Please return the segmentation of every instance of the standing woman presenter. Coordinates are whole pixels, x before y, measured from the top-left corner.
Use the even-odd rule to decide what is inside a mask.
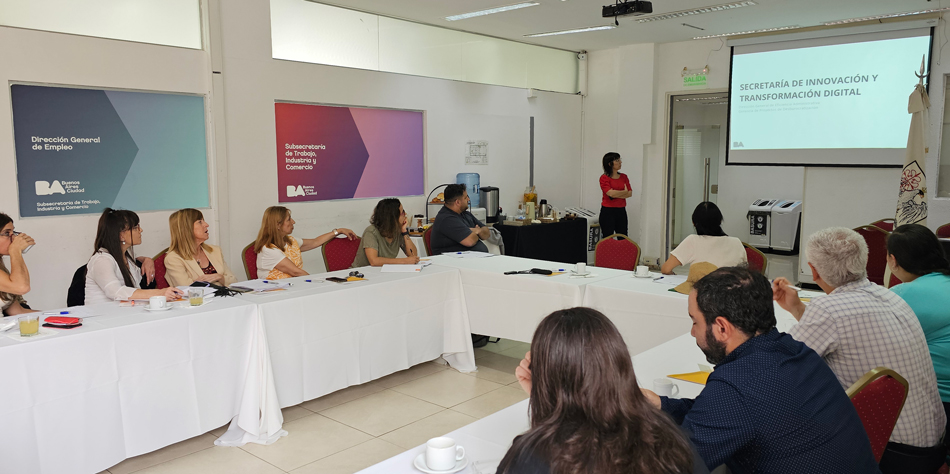
[[[603,237],[607,237],[616,233],[626,235],[628,231],[628,220],[626,210],[626,199],[632,196],[631,186],[627,175],[619,172],[623,163],[618,152],[607,152],[603,158],[603,167],[604,173],[600,178],[599,183],[603,194],[602,205],[599,218],[599,222]]]

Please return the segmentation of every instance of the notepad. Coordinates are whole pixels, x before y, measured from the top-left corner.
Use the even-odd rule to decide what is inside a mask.
[[[381,269],[381,273],[419,272],[425,266],[422,264],[384,264]]]
[[[708,378],[711,372],[700,371],[688,373],[676,374],[667,375],[667,377],[703,385],[705,385]]]

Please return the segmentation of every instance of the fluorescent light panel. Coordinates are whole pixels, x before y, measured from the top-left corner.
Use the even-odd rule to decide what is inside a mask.
[[[714,38],[718,38],[732,36],[751,34],[771,32],[788,30],[802,28],[797,25],[791,25],[793,26],[788,26],[769,28],[754,30],[727,33],[695,37],[692,39],[698,40]]]
[[[558,31],[552,32],[523,35],[526,37],[540,37],[560,35],[594,31],[614,29],[617,26],[613,25],[605,25],[603,26],[599,26],[582,28]]]
[[[498,13],[510,11],[540,5],[536,2],[526,2],[479,11],[456,15],[445,17],[446,20],[450,21],[454,21],[466,19],[474,17]]]
[[[684,17],[693,15],[723,11],[750,6],[757,5],[757,2],[753,0],[745,0],[743,1],[688,10],[679,11],[656,15],[643,17],[637,19],[637,23],[643,23],[662,20]]]
[[[841,20],[828,22],[824,22],[823,25],[828,26],[832,26],[867,21],[894,18],[923,14],[941,12],[950,10],[950,7],[931,9],[910,12],[906,12],[887,14]]]

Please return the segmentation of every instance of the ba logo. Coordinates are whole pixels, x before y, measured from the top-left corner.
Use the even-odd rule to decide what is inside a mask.
[[[56,194],[65,194],[65,190],[61,184],[58,180],[54,180],[51,185],[48,181],[35,181],[35,191],[36,195],[40,196]]]
[[[738,141],[734,141],[733,144],[733,148],[740,148],[744,147],[744,144],[742,142]]]
[[[302,185],[294,186],[290,185],[286,187],[287,197],[306,196]]]

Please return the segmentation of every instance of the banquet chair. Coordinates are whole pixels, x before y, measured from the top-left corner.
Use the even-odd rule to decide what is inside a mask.
[[[616,233],[602,239],[596,244],[595,251],[595,266],[605,268],[610,268],[630,271],[634,271],[638,263],[641,250],[638,244],[623,234]]]
[[[768,264],[768,260],[764,253],[758,249],[744,242],[743,243],[747,257],[748,265],[748,269],[755,272],[765,274]]]
[[[161,251],[153,258],[155,267],[155,275],[154,279],[157,289],[162,289],[167,288],[170,286],[165,278],[166,268],[164,263],[166,255],[169,249],[167,247]]]
[[[872,449],[876,462],[880,461],[892,432],[904,405],[908,390],[908,382],[893,370],[882,367],[878,367],[869,371],[845,391],[854,405],[870,440]]]
[[[254,250],[254,246],[255,242],[252,242],[242,249],[242,260],[244,264],[245,271],[249,280],[253,280],[258,278],[258,271],[256,263],[257,258],[257,254]]]
[[[67,294],[67,306],[84,306],[85,282],[87,270],[87,265],[85,264],[76,270],[69,286]]]
[[[878,227],[883,230],[887,232],[892,232],[894,228],[895,224],[895,220],[890,218],[885,218],[871,223],[870,225]]]
[[[431,238],[432,226],[424,230],[422,237],[427,256],[432,256],[431,243]]]
[[[942,225],[936,229],[936,236],[939,238],[950,238],[950,223]]]
[[[879,285],[884,286],[884,278],[887,252],[886,247],[886,240],[889,233],[876,226],[871,225],[867,225],[853,229],[858,233],[864,237],[868,247],[868,256],[866,268],[867,273],[867,277],[870,281]]]
[[[339,236],[336,238],[332,239],[322,246],[321,249],[328,273],[329,272],[346,269],[350,268],[354,262],[361,240],[360,236],[352,240],[343,236]]]

